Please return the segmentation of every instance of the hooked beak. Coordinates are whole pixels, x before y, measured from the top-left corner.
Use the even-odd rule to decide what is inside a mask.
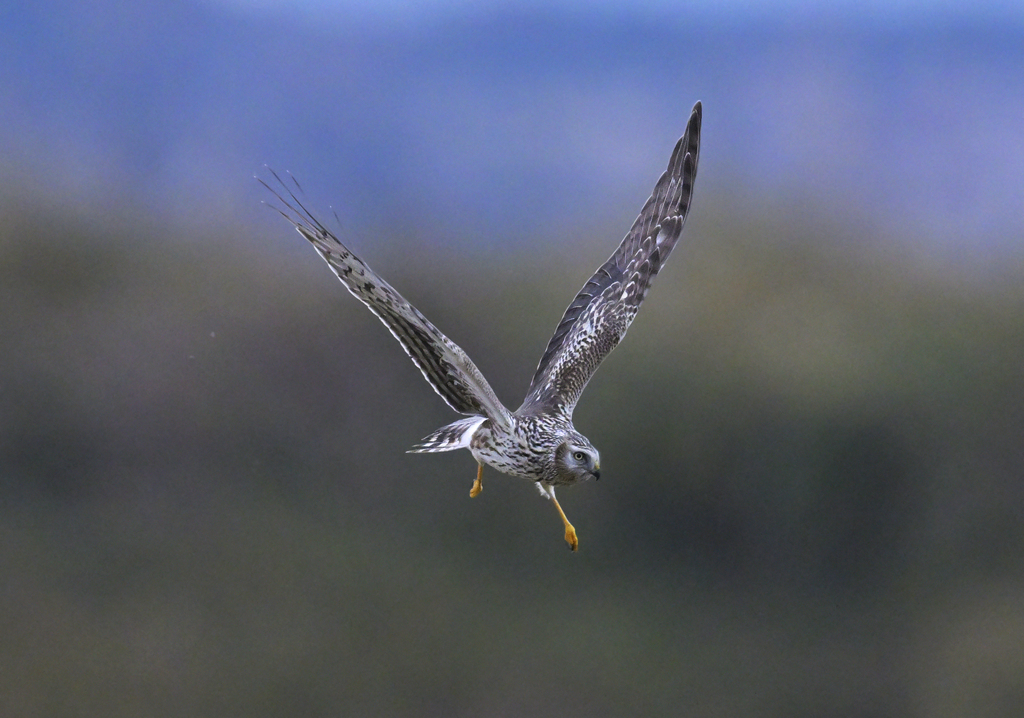
[[[600,466],[599,464],[595,464],[595,467],[592,473],[593,477],[594,475],[595,480],[599,480],[601,475]]]

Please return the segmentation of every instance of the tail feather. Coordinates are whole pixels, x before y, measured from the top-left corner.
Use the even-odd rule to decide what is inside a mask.
[[[406,453],[430,453],[451,451],[462,448],[468,448],[473,435],[479,426],[488,419],[484,417],[475,416],[456,421],[433,432]]]

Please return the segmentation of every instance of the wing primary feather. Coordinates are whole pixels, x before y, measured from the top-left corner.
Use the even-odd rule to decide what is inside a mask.
[[[472,416],[483,416],[504,425],[510,423],[510,413],[500,401],[479,370],[462,349],[442,333],[415,307],[330,232],[308,209],[276,172],[267,168],[287,195],[283,196],[266,182],[257,178],[288,211],[269,205],[290,222],[305,239],[310,242],[351,294],[367,306],[385,325],[439,396],[455,411]],[[301,192],[301,186],[295,181],[296,188]]]
[[[698,164],[702,107],[699,101],[693,108],[684,133],[675,145],[667,166],[630,230],[608,260],[596,271],[568,306],[539,362],[525,400],[518,413],[562,412],[570,417],[580,395],[601,362],[622,339],[648,292],[652,281],[666,262],[680,235],[689,209]]]

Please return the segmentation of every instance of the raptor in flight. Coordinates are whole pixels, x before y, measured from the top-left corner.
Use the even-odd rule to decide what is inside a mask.
[[[576,403],[597,367],[622,339],[651,286],[679,238],[691,203],[698,163],[701,122],[701,103],[694,106],[682,138],[677,142],[666,169],[627,235],[608,260],[594,273],[568,306],[541,358],[523,404],[513,412],[504,406],[468,355],[320,223],[284,185],[290,201],[268,186],[287,209],[281,212],[313,246],[347,288],[385,324],[434,389],[454,411],[468,416],[433,432],[413,448],[412,452],[441,452],[467,448],[479,464],[470,495],[475,498],[482,490],[482,472],[484,463],[506,474],[534,481],[542,496],[551,500],[565,525],[565,540],[574,552],[578,546],[577,534],[556,499],[555,488],[600,477],[600,457],[596,447],[573,427],[572,416]]]

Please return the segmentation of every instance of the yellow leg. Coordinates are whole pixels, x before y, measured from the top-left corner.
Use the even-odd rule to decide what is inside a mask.
[[[578,547],[578,541],[574,527],[572,526],[554,495],[553,490],[550,493],[550,497],[561,517],[565,526],[565,540],[573,552],[577,551]]]
[[[482,477],[483,464],[478,464],[478,473],[470,492],[470,497],[474,498],[480,494],[483,490]]]

